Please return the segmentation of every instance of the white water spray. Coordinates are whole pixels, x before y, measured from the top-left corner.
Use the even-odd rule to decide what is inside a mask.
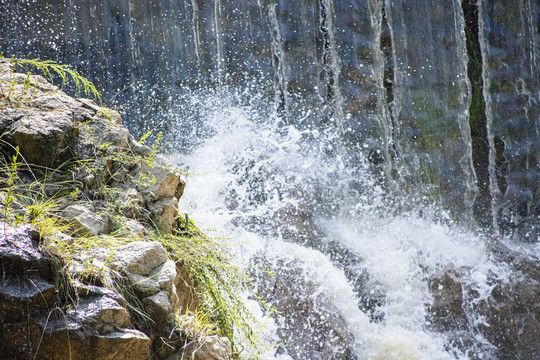
[[[229,234],[232,241],[244,245],[236,247],[239,264],[254,263],[276,273],[269,281],[255,275],[261,289],[271,283],[274,290],[262,289],[277,305],[285,303],[291,308],[304,304],[310,308],[305,319],[288,319],[292,314],[283,311],[269,328],[268,339],[280,339],[284,346],[268,353],[269,357],[301,359],[331,358],[384,359],[468,359],[464,353],[450,346],[445,336],[430,331],[427,308],[432,301],[429,285],[430,277],[440,273],[446,268],[469,268],[471,288],[489,289],[488,279],[480,274],[495,273],[505,274],[486,255],[484,240],[478,236],[452,228],[451,221],[437,213],[437,218],[424,208],[424,216],[397,212],[390,206],[383,189],[377,185],[366,164],[357,164],[356,169],[346,168],[338,151],[338,139],[329,131],[311,129],[309,112],[295,122],[301,126],[284,126],[275,114],[272,104],[252,90],[193,96],[192,101],[207,136],[201,138],[191,153],[171,155],[171,159],[179,166],[197,174],[188,179],[188,186],[179,206],[203,228],[218,229]],[[368,309],[358,305],[375,294],[379,300]],[[353,281],[360,273],[367,279],[360,292]],[[302,345],[294,342],[305,337],[319,343]],[[328,336],[318,334],[320,326],[329,327]],[[480,321],[471,314],[471,322]],[[282,290],[280,299],[275,293]]]

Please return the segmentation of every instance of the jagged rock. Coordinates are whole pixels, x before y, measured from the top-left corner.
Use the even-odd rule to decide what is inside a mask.
[[[153,203],[149,204],[149,209],[151,213],[151,219],[157,228],[166,233],[171,233],[173,229],[177,227],[176,220],[178,213],[177,205],[178,203],[178,199],[174,197],[165,197],[159,199]]]
[[[182,186],[180,182],[180,177],[173,168],[171,163],[167,159],[160,155],[156,155],[154,158],[154,163],[143,168],[139,171],[144,174],[153,181],[148,183],[146,188],[144,190],[145,198],[151,202],[164,197],[174,197],[177,192],[177,189]]]
[[[470,283],[471,269],[465,268],[456,269],[448,268],[441,275],[430,280],[430,290],[433,296],[433,303],[428,307],[430,327],[434,330],[447,334],[451,343],[474,359],[490,354],[495,359],[535,359],[540,358],[540,293],[540,266],[537,258],[512,251],[499,242],[488,243],[489,254],[503,266],[510,266],[507,277],[498,277],[494,274],[488,273],[487,283],[491,291],[487,294],[480,295],[474,284]],[[490,346],[478,341],[478,335],[489,342]]]
[[[122,304],[124,301],[123,297],[118,292],[105,287],[92,285],[84,284],[76,280],[74,280],[72,284],[76,291],[78,296],[82,298],[88,297],[92,297],[106,296]]]
[[[67,219],[71,220],[73,224],[77,227],[77,234],[83,236],[88,235],[92,235],[96,236],[102,234],[108,234],[112,228],[112,220],[107,213],[96,214],[88,209],[87,207],[80,205],[73,205],[67,207],[63,212],[63,216]]]
[[[115,258],[118,260],[124,271],[131,274],[147,276],[157,267],[165,263],[168,259],[168,255],[166,251],[159,242],[133,242],[121,247],[115,249]]]
[[[442,276],[431,278],[429,282],[429,288],[434,300],[432,304],[429,308],[431,329],[442,332],[447,331],[458,331],[467,329],[467,316],[463,308],[463,293],[465,284],[463,277],[466,273],[468,269],[457,269],[449,268],[444,271]]]
[[[179,183],[176,189],[174,196],[178,199],[180,199],[183,195],[186,186],[186,182],[184,180],[180,179]]]
[[[12,275],[4,275],[0,280],[0,320],[5,324],[17,322],[25,322],[30,314],[30,309],[36,309],[47,308],[55,303],[57,294],[54,285],[49,282],[39,278],[29,279],[25,279]]]
[[[71,155],[68,149],[68,138],[72,136],[73,128],[73,122],[69,117],[63,114],[53,113],[52,114],[34,115],[28,115],[18,121],[13,125],[13,134],[11,138],[14,146],[18,146],[20,152],[24,157],[28,163],[50,167],[59,165],[69,159]]]
[[[147,360],[149,355],[150,339],[144,334],[135,330],[126,329],[126,330],[111,333],[103,335],[95,335],[94,340],[95,347],[93,351],[95,352],[94,359],[97,360],[116,360],[120,359],[133,360]]]
[[[126,309],[122,306],[114,299],[104,295],[105,296],[95,296],[83,298],[77,305],[77,306],[67,311],[66,316],[72,321],[82,325],[92,325],[92,329],[98,330],[118,328],[129,328],[133,327]]]
[[[55,273],[54,268],[48,257],[44,255],[38,248],[39,233],[32,228],[28,227],[16,228],[4,222],[0,222],[0,268],[2,269],[3,275],[10,274],[25,278],[27,277],[32,278],[40,277],[47,280],[52,280]]]
[[[122,189],[122,192],[120,200],[123,205],[123,212],[126,217],[130,218],[135,219],[139,218],[142,209],[144,205],[144,199],[142,195],[134,188],[129,188],[127,189]]]
[[[171,355],[164,360],[180,360],[184,359],[203,360],[232,360],[232,353],[230,341],[226,337],[212,336],[206,336],[198,341],[189,342],[181,351]]]
[[[104,109],[103,107],[99,106],[92,100],[84,98],[78,98],[77,101],[78,101],[85,107],[92,110],[97,113],[103,113]],[[120,114],[116,111],[112,110],[108,110],[106,114],[104,114],[108,117],[110,117],[113,122],[117,125],[122,125],[122,120]]]
[[[125,234],[126,236],[142,238],[145,235],[146,231],[143,225],[138,222],[138,221],[130,219],[128,219],[122,224],[122,228],[119,232]]]
[[[169,300],[168,292],[164,291],[161,291],[151,296],[147,297],[143,299],[143,304],[146,311],[151,318],[154,319],[158,326],[159,327],[168,322],[170,314],[174,313],[174,308]]]
[[[167,260],[164,264],[156,267],[148,276],[156,281],[160,289],[170,291],[172,287],[176,280],[177,275],[176,268],[176,263],[172,260]]]
[[[24,358],[101,360],[118,359],[148,359],[152,348],[173,330],[172,315],[177,311],[196,310],[197,300],[185,269],[168,258],[167,252],[160,243],[140,241],[116,248],[94,247],[73,255],[68,264],[52,265],[54,256],[39,247],[40,233],[30,228],[16,228],[3,223],[3,234],[0,238],[0,357]],[[43,195],[52,197],[68,189],[70,198],[60,197],[58,204],[59,216],[77,229],[71,234],[55,234],[56,239],[67,244],[84,240],[77,238],[91,235],[102,241],[113,237],[107,236],[113,228],[123,242],[126,237],[143,239],[148,232],[143,225],[156,225],[159,230],[171,233],[177,226],[177,204],[186,184],[165,158],[153,154],[151,149],[136,142],[122,125],[120,115],[89,100],[71,98],[41,77],[11,73],[8,60],[0,59],[0,131],[4,143],[1,156],[9,161],[17,145],[26,167],[17,172],[18,180],[28,185],[36,181],[32,176],[46,170],[54,180],[43,185]],[[3,221],[10,222],[17,215],[28,217],[27,208],[15,200],[9,204],[10,215]],[[131,306],[143,306],[140,310],[150,315],[152,321],[143,324]],[[162,358],[179,350],[179,344],[153,357]],[[14,96],[6,95],[12,80]],[[144,330],[147,334],[134,330],[134,326]],[[213,348],[207,344],[201,344],[201,348]],[[107,212],[116,211],[114,219]]]
[[[76,359],[85,360],[115,360],[119,359],[132,360],[144,360],[148,359],[150,352],[150,339],[143,333],[136,330],[128,329],[124,329],[104,334],[95,334],[89,335],[75,329],[54,328],[54,330],[45,332],[43,338],[47,340],[42,342],[39,347],[37,341],[35,342],[38,358],[46,360]],[[41,333],[36,333],[36,339],[40,338]]]
[[[152,153],[152,149],[149,147],[145,145],[140,143],[141,142],[132,141],[130,144],[130,149],[132,153],[138,156],[146,157],[148,156]]]
[[[2,68],[0,86],[5,94],[10,90],[5,88],[14,82],[11,101],[25,101],[27,106],[20,109],[0,108],[0,129],[3,135],[3,139],[7,141],[14,147],[18,146],[22,156],[31,164],[48,167],[55,167],[71,159],[83,159],[92,158],[95,154],[97,149],[106,146],[121,149],[128,150],[129,144],[133,141],[127,129],[121,126],[121,118],[118,112],[104,108],[87,99],[73,99],[54,86],[49,84],[43,77],[13,73],[9,65],[9,60],[2,60]]]

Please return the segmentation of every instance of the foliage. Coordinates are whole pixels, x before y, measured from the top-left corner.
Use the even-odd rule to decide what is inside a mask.
[[[30,59],[20,59],[12,58],[11,60],[13,64],[24,68],[28,66],[39,69],[44,75],[48,79],[53,83],[53,73],[59,76],[62,82],[62,87],[64,87],[68,81],[68,77],[72,79],[79,93],[83,90],[85,94],[89,95],[92,94],[96,100],[98,100],[101,104],[101,95],[94,84],[74,70],[71,65],[59,64],[56,62],[50,60]]]
[[[229,248],[219,239],[208,237],[198,229],[192,221],[186,219],[183,223],[182,231],[177,235],[155,233],[153,239],[162,243],[172,257],[183,264],[188,272],[189,278],[193,282],[199,303],[198,313],[194,313],[197,319],[215,322],[218,334],[228,337],[236,351],[240,353],[246,358],[256,358],[262,345],[259,338],[260,325],[256,321],[242,300],[241,294],[251,282],[249,277],[233,264],[233,257]],[[245,347],[242,342],[243,337],[249,341],[251,347]],[[203,332],[207,332],[210,326],[202,326]]]

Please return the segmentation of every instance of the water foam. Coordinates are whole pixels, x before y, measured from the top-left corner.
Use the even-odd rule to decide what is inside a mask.
[[[254,96],[250,105],[246,105],[244,92],[234,96],[218,94],[200,96],[196,103],[204,108],[206,133],[211,135],[201,139],[192,152],[170,155],[175,164],[197,174],[188,179],[188,186],[179,206],[203,228],[219,229],[229,234],[233,242],[244,244],[237,247],[239,263],[244,264],[257,254],[264,253],[270,259],[292,259],[303,267],[303,276],[309,277],[319,288],[308,296],[318,297],[321,293],[332,302],[333,309],[344,319],[349,332],[354,336],[353,350],[359,359],[439,359],[468,358],[459,351],[447,352],[448,343],[443,335],[433,333],[428,329],[426,307],[432,300],[428,285],[429,277],[449,267],[472,269],[468,281],[486,297],[490,289],[485,274],[498,269],[485,254],[484,240],[479,236],[458,229],[447,222],[406,213],[400,214],[385,206],[384,191],[379,187],[364,163],[349,169],[338,150],[337,137],[332,133],[306,126],[282,125],[272,111],[261,112],[263,98]],[[336,242],[359,258],[373,283],[384,292],[385,300],[377,310],[385,315],[383,321],[371,321],[368,315],[359,309],[358,297],[340,265],[324,252],[324,244]],[[307,227],[292,222],[285,226],[293,232],[316,227],[319,231],[292,240],[284,238],[286,232],[275,229],[297,212],[284,212],[287,216],[276,221],[276,215],[284,208],[309,211],[314,223]],[[270,320],[268,339],[275,339],[276,325]],[[308,113],[299,123],[310,121]],[[317,243],[312,236],[320,237]]]

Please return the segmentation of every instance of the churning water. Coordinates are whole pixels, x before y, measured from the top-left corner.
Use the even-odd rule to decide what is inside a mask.
[[[377,181],[378,175],[359,154],[343,154],[339,138],[332,126],[316,128],[308,111],[288,126],[273,110],[273,105],[253,90],[191,95],[177,126],[184,138],[191,139],[185,150],[170,156],[176,165],[193,173],[188,179],[187,190],[179,205],[199,226],[228,234],[236,249],[238,263],[261,266],[260,273],[254,274],[256,291],[279,311],[277,317],[269,322],[269,339],[284,344],[271,350],[267,357],[303,359],[469,359],[466,350],[454,348],[445,336],[431,330],[427,308],[432,301],[429,285],[430,277],[448,268],[470,268],[466,279],[469,288],[476,291],[474,302],[488,295],[492,287],[486,278],[488,273],[504,282],[508,270],[486,256],[485,239],[470,230],[462,230],[434,206],[423,205],[422,211],[406,204],[407,196],[390,195]],[[476,334],[476,357],[490,358],[493,346]],[[467,314],[469,327],[473,329],[484,320],[471,312]]]

